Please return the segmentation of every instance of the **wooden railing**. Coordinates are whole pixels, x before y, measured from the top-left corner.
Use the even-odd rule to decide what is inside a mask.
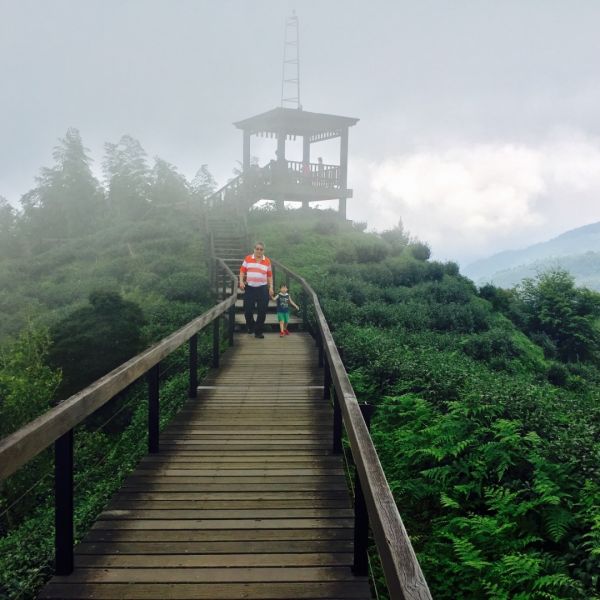
[[[271,260],[284,275],[289,288],[291,278],[298,282],[314,308],[316,328],[313,332],[319,348],[319,362],[324,368],[324,398],[329,399],[332,386],[334,391],[333,398],[334,412],[332,442],[333,453],[342,452],[342,424],[346,431],[357,475],[355,489],[355,544],[354,571],[358,574],[366,574],[368,531],[370,527],[377,547],[390,596],[393,600],[431,600],[431,595],[391,492],[370,435],[366,421],[353,389],[315,292],[304,279],[277,261]],[[304,322],[307,323],[306,302],[303,302]]]
[[[206,203],[209,208],[213,209],[223,207],[234,206],[241,195],[245,182],[243,174],[240,174],[206,198]]]
[[[70,574],[73,570],[73,429],[128,386],[143,376],[147,376],[149,409],[148,426],[148,448],[150,453],[159,452],[159,372],[160,362],[185,343],[189,341],[189,396],[193,398],[197,395],[198,347],[197,334],[209,324],[213,323],[213,366],[218,367],[221,335],[220,318],[228,312],[229,344],[233,344],[234,313],[237,294],[237,279],[225,262],[217,258],[216,262],[221,270],[228,275],[232,282],[232,293],[212,308],[153,346],[115,369],[83,390],[72,396],[10,435],[0,441],[0,481],[8,477],[54,443],[55,451],[55,539],[56,573],[60,575]]]
[[[287,168],[288,174],[295,178],[297,183],[303,185],[308,185],[312,187],[323,188],[339,187],[341,183],[339,166],[320,163],[309,163],[298,161],[287,161]]]
[[[310,163],[288,160],[281,163],[272,161],[263,167],[253,166],[247,171],[239,175],[206,198],[206,203],[209,208],[232,208],[247,209],[260,199],[261,192],[275,185],[285,183],[311,188],[326,189],[338,189],[342,186],[340,166],[320,163]]]

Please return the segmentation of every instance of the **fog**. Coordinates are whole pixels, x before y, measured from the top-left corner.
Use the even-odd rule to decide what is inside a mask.
[[[356,192],[348,204],[348,218],[368,222],[371,229],[385,229],[401,220],[411,233],[431,243],[436,257],[469,260],[506,248],[522,246],[548,238],[568,228],[600,220],[600,83],[598,75],[600,5],[597,1],[399,2],[232,0],[219,1],[93,0],[0,0],[0,193],[16,206],[21,195],[33,187],[40,167],[52,165],[52,149],[70,126],[78,128],[100,174],[104,142],[116,142],[124,132],[140,140],[149,156],[159,156],[176,165],[189,178],[205,162],[219,183],[225,183],[241,156],[241,134],[231,123],[280,105],[284,21],[295,7],[300,20],[301,102],[306,110],[361,118],[350,132],[349,184]],[[274,150],[265,143],[256,149],[263,163]],[[335,155],[336,149],[323,147],[323,156]]]

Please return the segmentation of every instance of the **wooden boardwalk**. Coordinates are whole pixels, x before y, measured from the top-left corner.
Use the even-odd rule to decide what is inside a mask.
[[[340,458],[331,454],[331,407],[322,400],[323,371],[317,368],[316,345],[307,333],[294,333],[284,338],[269,332],[262,341],[243,333],[235,335],[235,346],[222,355],[221,366],[203,382],[197,399],[189,401],[161,435],[161,454],[146,456],[76,549],[76,567],[73,575],[53,578],[43,590],[39,598],[122,599],[331,599],[370,599],[368,580],[351,574],[353,543],[353,512]]]

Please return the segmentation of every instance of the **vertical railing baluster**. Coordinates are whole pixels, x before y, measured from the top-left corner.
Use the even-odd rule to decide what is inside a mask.
[[[195,333],[189,340],[189,385],[188,398],[197,398],[198,376],[198,337]]]
[[[332,451],[334,454],[338,454],[342,453],[342,416],[341,409],[335,388],[333,390],[333,420],[332,443]]]
[[[229,345],[231,348],[234,344],[234,339],[235,317],[235,305],[232,305],[229,309],[228,317],[229,339]]]
[[[358,472],[355,466],[355,487],[354,508],[355,516],[354,539],[354,560],[352,570],[355,575],[368,575],[368,552],[369,530],[369,520],[367,508]],[[367,429],[370,429],[371,419],[375,406],[367,404],[361,404],[360,407]]]
[[[329,364],[329,361],[325,355],[324,362],[324,380],[323,399],[328,401],[331,397],[331,372]]]
[[[304,291],[301,295],[302,302],[301,309],[303,324],[303,330],[308,331],[309,324],[308,323],[308,313],[307,309],[308,295]]]
[[[74,568],[73,548],[74,540],[73,511],[73,441],[74,437],[73,428],[56,440],[54,444],[55,460],[55,567],[57,575],[68,575],[72,573]]]
[[[147,373],[148,393],[148,448],[150,453],[159,453],[159,385],[160,363],[156,363]]]
[[[220,335],[220,319],[218,316],[213,322],[213,349],[212,364],[213,368],[218,368],[219,366]]]
[[[227,281],[226,271],[223,269],[221,270],[223,279],[222,288],[222,299],[225,299],[227,295],[226,291]]]
[[[318,356],[318,367],[321,368],[324,366],[324,352],[322,336],[321,332],[318,328],[317,330],[317,334]]]

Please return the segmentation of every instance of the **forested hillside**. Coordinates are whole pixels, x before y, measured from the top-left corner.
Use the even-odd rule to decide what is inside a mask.
[[[589,599],[599,597],[600,553],[600,378],[599,294],[575,287],[572,278],[563,271],[547,272],[511,293],[488,285],[480,290],[460,274],[456,264],[430,261],[426,245],[412,242],[400,229],[379,236],[362,234],[332,218],[301,218],[298,213],[251,220],[255,235],[266,241],[268,252],[307,276],[317,291],[359,399],[377,405],[372,432],[384,469],[435,599]]]
[[[559,268],[569,271],[574,277],[577,284],[600,292],[600,223],[594,223],[565,232],[550,240],[519,250],[508,250],[465,266],[464,272],[477,283],[481,285],[490,282],[497,286],[508,288],[518,285],[523,278],[532,277],[545,270]]]

